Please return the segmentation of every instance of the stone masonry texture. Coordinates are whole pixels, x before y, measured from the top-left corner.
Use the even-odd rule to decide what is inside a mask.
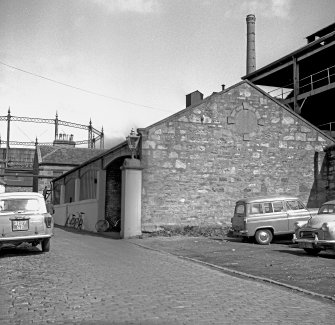
[[[317,207],[327,199],[327,187],[329,182],[327,178],[326,148],[334,144],[332,139],[295,113],[249,82],[244,81],[219,93],[214,93],[196,105],[191,106],[147,128],[138,130],[142,136],[141,150],[143,171],[142,214],[142,230],[165,225],[223,225],[230,221],[233,214],[235,202],[241,198],[263,195],[286,194],[297,196],[310,208]]]

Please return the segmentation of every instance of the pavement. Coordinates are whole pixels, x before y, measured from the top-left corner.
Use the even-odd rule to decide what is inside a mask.
[[[272,244],[264,246],[256,244],[252,242],[244,242],[240,239],[232,238],[224,236],[216,237],[197,237],[179,236],[165,237],[163,236],[157,237],[143,236],[145,237],[129,240],[133,243],[142,247],[168,253],[193,262],[199,263],[235,276],[247,278],[287,288],[301,293],[335,302],[335,271],[334,267],[335,257],[335,253],[330,251],[321,252],[318,256],[312,256],[308,255],[301,249],[299,249],[297,244],[293,244],[290,236],[284,236],[276,238]]]
[[[204,265],[238,277],[247,278],[279,286],[315,297],[335,302],[335,272],[334,267],[335,253],[331,251],[323,251],[317,256],[308,255],[296,244],[292,244],[292,235],[275,237],[272,244],[263,246],[256,244],[252,241],[245,242],[238,238],[228,237],[226,231],[218,231],[212,232],[205,232],[205,236],[193,236],[198,232],[188,232],[192,235],[173,235],[164,232],[159,235],[145,233],[141,236],[127,240],[130,242],[144,248],[170,254],[180,258]],[[119,234],[111,232],[97,233],[93,235],[109,238],[120,239]]]

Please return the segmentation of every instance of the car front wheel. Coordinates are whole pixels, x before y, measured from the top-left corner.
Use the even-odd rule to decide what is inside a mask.
[[[271,242],[273,238],[273,236],[271,230],[267,229],[261,229],[256,232],[255,237],[256,242],[261,245],[269,245]]]
[[[50,238],[45,238],[47,239],[43,239],[41,243],[43,253],[44,252],[49,252],[50,250]]]

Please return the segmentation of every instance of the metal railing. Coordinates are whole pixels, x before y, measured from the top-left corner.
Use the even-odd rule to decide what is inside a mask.
[[[335,123],[334,121],[332,122],[328,122],[324,124],[318,125],[316,126],[323,131],[329,132],[331,135],[333,131],[335,134]]]
[[[315,73],[305,77],[299,80],[299,93],[305,93],[330,84],[330,83],[335,82],[335,65],[319,71]],[[275,98],[284,99],[292,92],[295,84],[291,83],[290,84],[279,87],[268,92],[271,96]]]

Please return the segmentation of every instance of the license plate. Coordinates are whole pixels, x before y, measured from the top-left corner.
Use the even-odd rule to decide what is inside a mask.
[[[12,220],[12,230],[15,231],[25,231],[29,229],[29,220]]]
[[[299,243],[299,246],[302,248],[313,248],[313,244],[308,242],[301,242],[303,243]]]

